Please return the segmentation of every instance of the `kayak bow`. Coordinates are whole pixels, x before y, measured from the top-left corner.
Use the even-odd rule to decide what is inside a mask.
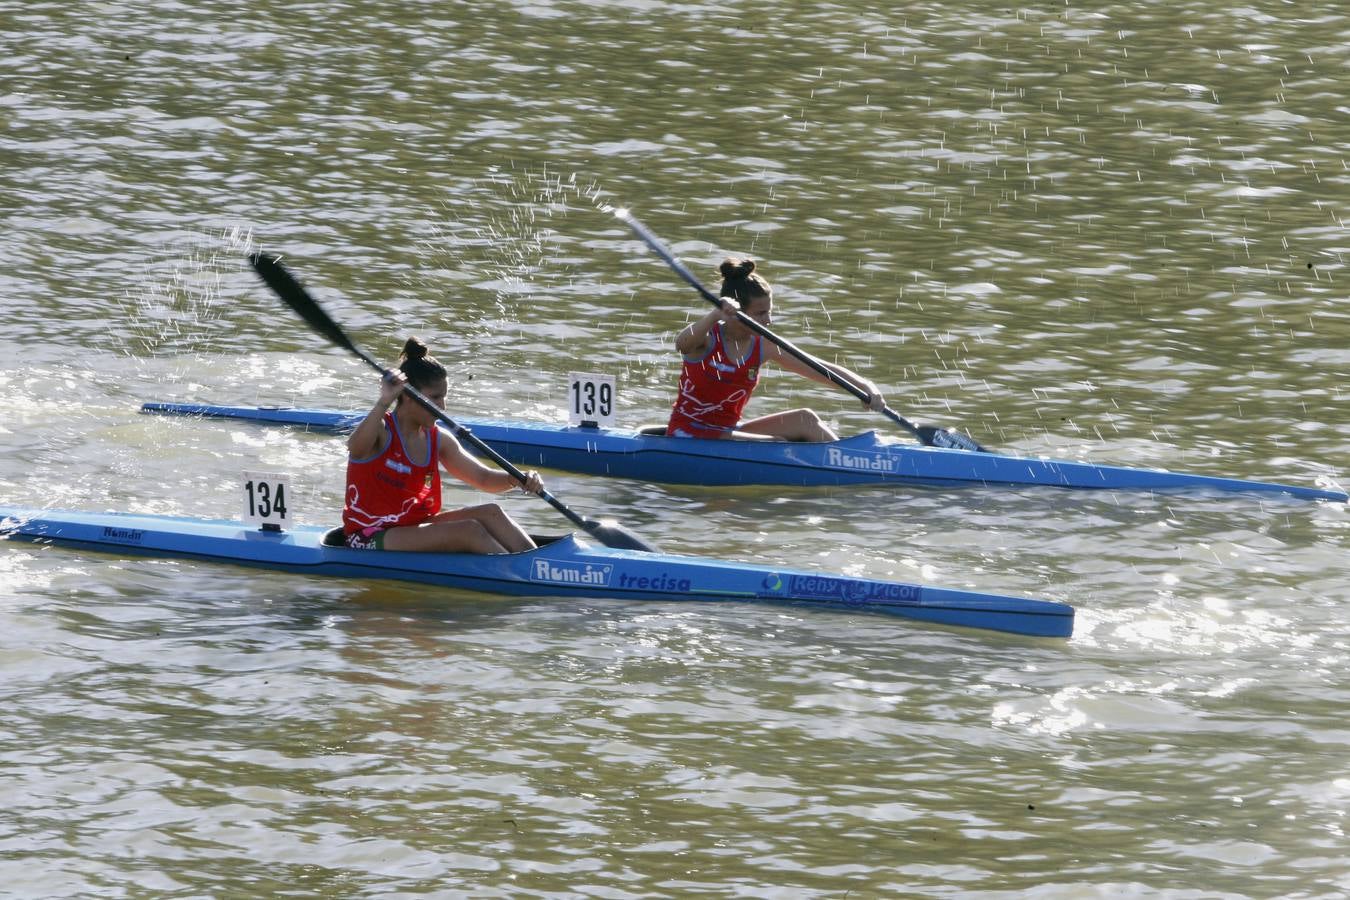
[[[288,531],[267,531],[236,522],[156,515],[67,511],[0,507],[0,537],[127,555],[185,558],[279,570],[298,574],[411,581],[473,591],[521,596],[672,601],[751,601],[885,613],[928,622],[1045,637],[1069,637],[1073,630],[1074,608],[1063,603],[809,571],[594,546],[571,534],[524,553],[483,555],[356,550],[324,543],[326,528],[305,525]]]
[[[1347,502],[1350,496],[1339,490],[1130,467],[923,446],[880,438],[874,431],[826,443],[703,440],[667,437],[620,430],[507,420],[461,417],[458,421],[515,464],[596,475],[675,484],[824,486],[856,484],[903,483],[937,486],[1046,486],[1082,489],[1162,491],[1201,490],[1282,494],[1298,498]],[[362,416],[330,410],[281,407],[239,407],[151,402],[141,406],[145,413],[236,419],[329,432],[350,431]]]

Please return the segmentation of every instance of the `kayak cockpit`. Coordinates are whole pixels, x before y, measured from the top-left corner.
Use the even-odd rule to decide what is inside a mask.
[[[871,430],[830,442],[811,442],[769,441],[762,440],[750,442],[776,446],[784,446],[798,444],[823,447],[835,446],[843,448],[853,448],[857,447],[876,448],[893,442],[882,441],[874,430]],[[667,425],[652,424],[640,426],[632,433],[636,437],[667,437]],[[682,439],[696,441],[713,439],[686,438]]]

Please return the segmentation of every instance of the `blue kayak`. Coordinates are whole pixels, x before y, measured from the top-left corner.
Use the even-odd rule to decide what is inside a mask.
[[[531,551],[494,555],[418,553],[350,549],[324,541],[331,531],[314,525],[273,532],[237,522],[168,516],[0,507],[0,537],[126,555],[186,558],[279,570],[300,574],[365,579],[395,579],[488,593],[524,596],[672,601],[745,601],[812,606],[890,614],[935,623],[1046,637],[1069,637],[1073,631],[1074,608],[1063,603],[809,571],[594,546],[572,534],[557,538]]]
[[[612,429],[457,416],[456,420],[516,465],[672,484],[828,486],[858,484],[903,483],[936,486],[987,485],[1046,486],[1082,489],[1163,491],[1202,490],[1280,494],[1299,498],[1348,502],[1350,496],[1339,490],[1175,472],[932,447],[884,439],[873,431],[827,443],[698,440]],[[141,406],[145,413],[235,419],[328,432],[351,431],[364,415],[329,410],[282,407],[241,407],[151,402]]]

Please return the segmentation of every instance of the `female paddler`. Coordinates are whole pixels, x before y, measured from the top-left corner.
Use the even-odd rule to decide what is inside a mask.
[[[452,434],[438,430],[436,417],[403,394],[405,385],[413,386],[437,406],[443,408],[448,388],[447,370],[428,354],[424,343],[411,337],[405,344],[398,366],[383,378],[378,401],[348,439],[349,454],[343,528],[347,546],[357,549],[490,553],[515,552],[535,548],[535,542],[495,502],[442,512],[440,468],[475,488],[499,494],[519,485],[507,472],[488,467],[466,452]],[[538,472],[529,471],[525,489],[538,494],[543,488]]]
[[[742,324],[735,315],[738,310],[765,327],[770,324],[773,305],[772,288],[756,270],[752,259],[728,258],[721,263],[721,308],[713,309],[681,331],[674,342],[683,359],[679,389],[666,430],[667,436],[799,441],[832,441],[838,438],[813,410],[801,408],[741,421],[742,413],[759,380],[764,362],[772,362],[809,379],[829,384],[831,380]],[[886,405],[877,385],[844,367],[815,358],[818,363],[871,396],[868,408],[879,411]]]

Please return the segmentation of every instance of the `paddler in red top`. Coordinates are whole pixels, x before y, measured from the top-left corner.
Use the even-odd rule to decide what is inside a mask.
[[[809,379],[831,385],[829,379],[746,327],[736,317],[737,310],[766,327],[770,324],[773,305],[772,288],[755,270],[754,260],[728,258],[719,266],[723,279],[719,294],[722,305],[686,327],[676,338],[675,345],[684,358],[679,390],[666,431],[667,436],[824,442],[837,440],[837,436],[813,410],[801,408],[741,421],[741,415],[758,382],[764,362],[772,362]],[[886,404],[876,385],[848,369],[813,357],[818,363],[872,396],[868,408],[879,412]]]
[[[426,345],[412,337],[405,344],[398,368],[388,373],[382,381],[378,401],[348,439],[349,456],[343,525],[347,545],[351,548],[438,552],[503,553],[533,549],[537,544],[495,502],[441,512],[440,467],[467,484],[487,492],[501,493],[519,485],[507,472],[491,468],[465,452],[454,436],[437,428],[437,420],[419,404],[402,396],[405,385],[410,384],[442,409],[448,390],[447,370],[427,353]],[[538,473],[530,470],[526,490],[537,494],[543,487]]]

